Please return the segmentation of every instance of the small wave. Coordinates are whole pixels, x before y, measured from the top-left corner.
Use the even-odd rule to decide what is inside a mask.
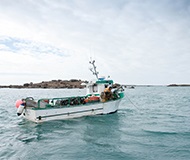
[[[8,113],[8,111],[4,109],[1,109],[0,107],[0,118],[2,118],[7,117]]]
[[[163,131],[155,131],[147,130],[143,130],[143,131],[151,134],[155,134],[162,135],[160,134],[165,135],[174,135],[179,134],[177,132]]]
[[[17,139],[23,142],[28,143],[34,141],[38,140],[37,139],[37,137],[35,136],[32,136],[28,137],[17,137]]]

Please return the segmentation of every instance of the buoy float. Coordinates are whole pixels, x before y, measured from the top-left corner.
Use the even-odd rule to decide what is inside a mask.
[[[18,108],[17,111],[17,115],[19,116],[23,113],[25,106],[21,104]]]
[[[20,105],[24,103],[22,100],[17,100],[15,104],[16,108],[19,108]]]
[[[23,101],[21,100],[17,100],[15,106],[16,104],[17,112],[18,117],[19,116],[23,113],[25,106]]]

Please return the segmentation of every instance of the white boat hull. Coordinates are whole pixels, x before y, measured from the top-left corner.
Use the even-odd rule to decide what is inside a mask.
[[[121,100],[122,99],[117,99],[119,100],[114,100],[103,103],[102,102],[89,104],[87,105],[72,106],[68,107],[54,108],[53,107],[48,109],[46,108],[36,109],[28,107],[26,107],[22,115],[25,118],[31,121],[36,122],[42,122],[51,120],[55,120],[68,119],[80,117],[85,116],[95,115],[102,114],[107,114],[115,112],[118,110],[119,104]]]

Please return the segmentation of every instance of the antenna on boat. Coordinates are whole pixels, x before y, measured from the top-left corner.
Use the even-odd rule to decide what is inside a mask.
[[[95,75],[98,80],[98,76],[99,72],[97,72],[96,67],[94,63],[95,63],[95,60],[91,61],[93,60],[89,61],[90,64],[92,64],[93,68],[90,68],[90,70],[93,74],[94,75]]]

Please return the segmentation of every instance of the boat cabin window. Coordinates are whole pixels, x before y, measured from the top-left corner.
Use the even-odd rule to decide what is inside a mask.
[[[98,90],[97,84],[94,84],[92,87],[92,91],[95,92],[99,91]]]

